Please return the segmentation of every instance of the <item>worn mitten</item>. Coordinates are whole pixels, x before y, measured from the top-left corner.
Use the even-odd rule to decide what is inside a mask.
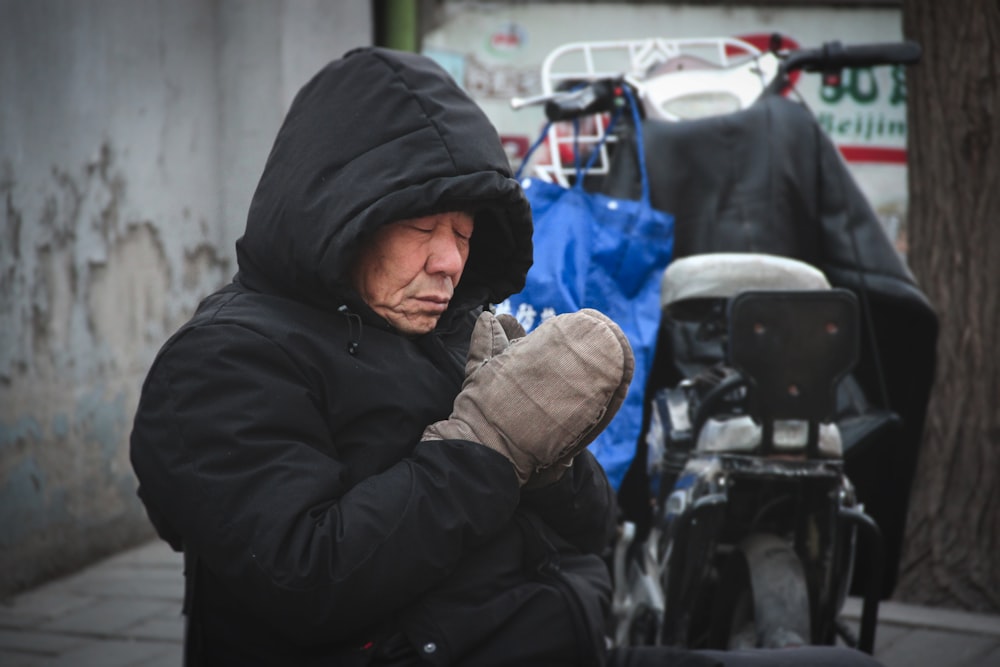
[[[570,460],[599,434],[614,416],[624,400],[634,369],[634,357],[627,339],[615,322],[596,310],[588,309],[549,318],[530,334],[513,340],[494,315],[485,312],[478,320],[471,340],[466,380],[454,403],[451,417],[426,427],[423,440],[458,439],[480,443],[506,456],[512,462],[522,486],[535,472]]]

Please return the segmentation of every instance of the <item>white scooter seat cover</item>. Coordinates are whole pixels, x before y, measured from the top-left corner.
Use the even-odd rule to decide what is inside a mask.
[[[830,289],[830,285],[823,273],[805,262],[785,257],[760,253],[708,253],[680,258],[668,265],[661,280],[661,309],[681,300],[707,298],[727,298],[747,290],[819,290]]]

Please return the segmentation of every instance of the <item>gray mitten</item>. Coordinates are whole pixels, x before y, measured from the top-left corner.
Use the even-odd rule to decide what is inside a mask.
[[[423,440],[458,439],[480,443],[506,456],[512,462],[522,486],[537,471],[570,461],[606,427],[624,400],[634,369],[634,357],[627,339],[615,322],[596,310],[587,309],[550,318],[529,335],[519,338],[512,327],[510,335],[492,313],[482,313],[473,333],[464,387],[455,400],[451,417],[425,428]]]

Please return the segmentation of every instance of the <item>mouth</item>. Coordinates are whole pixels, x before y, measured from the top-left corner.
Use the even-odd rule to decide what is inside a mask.
[[[417,297],[417,300],[427,309],[434,312],[443,312],[447,307],[450,302],[450,297],[439,295],[430,295],[426,296]]]

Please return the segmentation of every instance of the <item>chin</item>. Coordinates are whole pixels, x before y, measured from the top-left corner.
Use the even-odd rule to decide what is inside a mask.
[[[438,318],[431,321],[420,320],[419,322],[409,321],[394,323],[397,329],[401,332],[407,335],[421,335],[429,333],[437,326]]]

